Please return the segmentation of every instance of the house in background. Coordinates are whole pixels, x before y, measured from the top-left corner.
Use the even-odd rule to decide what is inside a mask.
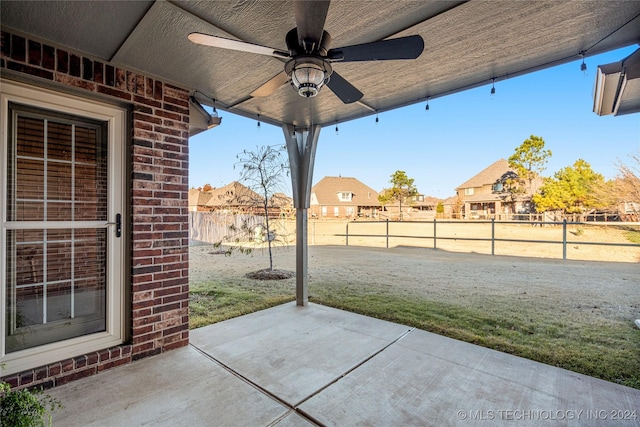
[[[489,166],[456,188],[457,196],[463,206],[462,214],[465,219],[508,219],[514,214],[527,214],[533,212],[533,206],[531,202],[532,196],[541,185],[541,178],[535,179],[531,184],[532,189],[521,193],[510,193],[507,189],[505,183],[507,179],[518,178],[506,159],[500,159]]]
[[[203,211],[206,204],[212,196],[209,192],[201,191],[200,189],[190,188],[188,195],[188,208],[189,212]]]
[[[444,209],[442,217],[445,218],[457,219],[461,218],[462,203],[457,194],[446,198],[442,202]]]
[[[273,195],[270,200],[269,205],[270,216],[274,217],[287,218],[292,218],[295,214],[295,210],[294,205],[293,198],[288,196],[284,193],[278,192]]]
[[[220,188],[212,188],[210,191],[206,192],[209,196],[204,204],[198,207],[198,211],[215,212],[240,213],[256,213],[262,209],[262,202],[263,198],[257,193],[238,181],[234,181]]]
[[[380,209],[380,204],[378,200],[378,193],[370,187],[353,177],[324,177],[311,189],[310,204],[309,212],[312,218],[346,218],[351,219],[359,217],[376,218]]]
[[[381,215],[391,220],[398,220],[401,216],[403,220],[430,220],[435,218],[437,204],[442,200],[431,196],[426,196],[422,194],[416,194],[416,195],[403,199],[402,206],[400,204],[397,200],[387,204],[382,207],[383,212]],[[402,208],[402,217],[400,214],[400,208]]]
[[[207,191],[203,191],[193,188],[189,190],[189,212],[223,212],[233,214],[247,213],[261,215],[263,214],[263,197],[243,184],[237,181],[233,182],[220,188],[213,188]],[[270,217],[280,217],[282,213],[290,216],[293,211],[293,199],[287,196],[283,193],[276,193],[271,197],[268,207]]]

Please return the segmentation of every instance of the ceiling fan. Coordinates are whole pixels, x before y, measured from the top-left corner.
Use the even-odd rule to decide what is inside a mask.
[[[198,44],[270,56],[285,60],[284,70],[251,93],[251,97],[262,97],[271,95],[281,86],[289,81],[302,97],[315,97],[325,84],[346,104],[353,103],[361,99],[364,94],[333,70],[332,63],[344,62],[414,59],[420,56],[424,48],[424,41],[419,35],[415,35],[337,48],[330,48],[331,36],[323,29],[329,6],[330,0],[313,1],[294,0],[293,4],[296,23],[297,27],[289,31],[285,38],[288,51],[196,32],[189,34],[188,39]]]

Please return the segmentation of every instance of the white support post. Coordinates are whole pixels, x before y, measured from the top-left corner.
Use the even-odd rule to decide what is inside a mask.
[[[321,127],[317,125],[312,126],[308,129],[297,129],[292,125],[282,125],[289,157],[294,205],[296,209],[296,302],[298,306],[308,306],[308,209],[310,205],[310,198],[316,150]]]

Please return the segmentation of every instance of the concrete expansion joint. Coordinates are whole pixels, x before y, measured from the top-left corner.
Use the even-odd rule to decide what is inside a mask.
[[[272,392],[256,383],[219,360],[191,343],[189,345],[206,358],[210,360],[237,378],[289,409],[286,413],[269,423],[267,427],[275,426],[283,420],[293,412],[302,417],[311,424],[322,427],[325,425],[301,409],[300,406],[307,401],[322,392],[374,358],[413,332],[417,328],[410,328],[399,336],[338,376],[326,384],[296,403],[292,405],[287,402]]]
[[[299,412],[303,412],[298,409],[300,405],[317,395],[332,385],[336,383],[347,376],[351,373],[371,360],[390,347],[398,342],[404,338],[416,329],[415,327],[408,330],[372,354],[344,372],[333,380],[323,386],[300,401],[293,406]],[[305,415],[306,419],[310,416]]]

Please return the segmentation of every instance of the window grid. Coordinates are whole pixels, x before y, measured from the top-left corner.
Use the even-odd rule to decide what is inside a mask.
[[[13,247],[9,248],[13,266],[8,273],[13,284],[11,291],[12,308],[9,329],[12,334],[22,327],[18,312],[15,308],[19,300],[19,291],[23,290],[27,294],[41,294],[40,317],[36,324],[45,325],[58,319],[49,317],[49,300],[52,290],[65,299],[68,309],[63,318],[76,319],[76,288],[93,280],[103,280],[105,272],[103,266],[98,266],[93,277],[76,277],[76,245],[85,243],[89,246],[99,244],[93,237],[79,238],[74,225],[65,230],[70,238],[62,238],[57,232],[61,229],[49,230],[45,223],[52,221],[78,224],[76,214],[78,192],[77,188],[78,166],[88,169],[94,168],[98,174],[84,186],[98,185],[93,190],[96,194],[83,199],[93,201],[97,209],[93,214],[96,220],[104,213],[100,205],[100,188],[106,175],[102,168],[107,160],[100,157],[102,152],[98,129],[83,123],[87,138],[81,142],[94,144],[92,148],[83,147],[96,162],[82,161],[77,158],[78,125],[68,120],[51,120],[46,116],[37,113],[32,114],[17,110],[13,114],[14,128],[10,146],[13,154],[10,158],[10,168],[8,202],[10,215],[8,219],[16,224],[26,221],[41,223],[43,228],[37,227],[42,239],[20,240],[17,236],[13,237]],[[19,284],[18,280],[24,280],[24,270],[19,271],[17,260],[29,251],[20,251],[20,247],[28,249],[30,245],[36,252],[41,251],[36,268],[30,259],[33,277],[27,276],[27,283]],[[28,206],[19,204],[31,203],[42,212],[33,218]],[[67,277],[58,278],[49,276],[50,267],[60,269],[56,273]],[[58,131],[58,141],[50,132]],[[55,248],[68,243],[68,248]],[[37,151],[33,153],[21,153],[28,150]],[[29,227],[19,229],[36,231]],[[34,148],[40,142],[42,148]],[[50,258],[50,250],[56,257]]]

